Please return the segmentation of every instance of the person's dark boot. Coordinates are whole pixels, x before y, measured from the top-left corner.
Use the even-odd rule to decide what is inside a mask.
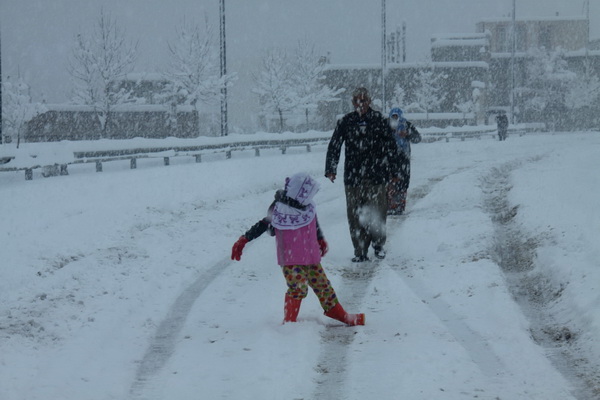
[[[386,255],[386,251],[381,247],[374,247],[374,254],[377,259],[381,260],[385,259]]]

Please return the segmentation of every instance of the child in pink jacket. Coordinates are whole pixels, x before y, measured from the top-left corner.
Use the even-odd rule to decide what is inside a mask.
[[[232,260],[240,260],[244,246],[250,241],[258,237],[268,230],[276,238],[277,260],[282,269],[288,287],[284,303],[284,322],[296,322],[302,300],[308,295],[308,285],[318,298],[326,316],[337,320],[351,326],[365,324],[365,314],[348,314],[340,304],[335,292],[321,265],[321,258],[329,250],[319,226],[313,197],[319,191],[319,185],[309,174],[299,173],[286,179],[285,189],[276,192],[274,201],[269,208],[267,216],[258,222],[239,238],[232,248]]]

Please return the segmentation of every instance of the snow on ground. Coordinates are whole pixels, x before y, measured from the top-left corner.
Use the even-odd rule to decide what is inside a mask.
[[[287,152],[237,153],[229,160],[216,158],[199,164],[183,158],[173,158],[169,167],[160,166],[163,160],[138,160],[138,169],[130,171],[128,161],[105,163],[103,173],[94,172],[94,165],[69,166],[69,175],[25,182],[21,171],[0,173],[0,212],[2,216],[0,280],[0,400],[73,399],[428,399],[592,399],[600,397],[600,266],[598,193],[599,133],[558,133],[510,137],[505,143],[487,139],[414,145],[408,215],[388,220],[388,257],[383,262],[352,265],[342,182],[331,183],[322,177],[326,146]],[[325,317],[312,293],[303,303],[298,323],[281,325],[285,283],[275,262],[274,241],[266,235],[247,245],[240,263],[229,260],[231,244],[263,214],[287,175],[303,170],[315,175],[323,186],[316,198],[320,220],[331,249],[322,262],[346,310],[367,313],[366,327],[345,327]]]

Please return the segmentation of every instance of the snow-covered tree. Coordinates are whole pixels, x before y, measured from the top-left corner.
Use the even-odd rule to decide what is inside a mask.
[[[31,99],[29,86],[20,78],[13,82],[9,76],[2,84],[2,112],[3,136],[8,137],[12,140],[16,139],[18,149],[22,137],[26,122],[41,113],[45,111],[45,107],[39,103],[33,103]]]
[[[215,42],[212,27],[206,22],[203,30],[199,25],[189,23],[184,19],[176,31],[176,40],[168,46],[171,59],[167,70],[164,74],[169,83],[168,103],[174,111],[177,104],[184,104],[193,106],[198,113],[202,104],[209,105],[220,104],[222,88],[230,85],[235,77],[234,75],[220,77],[218,53],[219,50]]]
[[[266,51],[262,59],[261,69],[259,73],[255,78],[256,87],[252,91],[259,96],[262,110],[265,115],[272,113],[278,113],[280,124],[280,132],[283,132],[284,124],[283,113],[291,111],[298,106],[299,98],[293,83],[293,70],[289,61],[289,56],[285,50],[277,48],[273,48]]]
[[[299,41],[292,59],[292,79],[291,84],[297,96],[297,106],[304,110],[306,121],[306,127],[309,128],[309,111],[317,109],[319,103],[336,101],[338,95],[344,91],[344,89],[335,90],[331,88],[324,83],[325,75],[324,76],[325,62],[322,57],[316,53],[314,44],[306,40]]]
[[[461,99],[461,100],[453,105],[456,107],[462,114],[463,112],[463,118],[467,119],[466,118],[468,113],[470,113],[474,111],[475,105],[472,99]]]
[[[589,127],[598,116],[596,111],[600,105],[600,79],[592,71],[589,65],[585,65],[583,73],[579,74],[569,87],[565,97],[565,103],[567,107],[575,117],[573,121],[577,128],[584,128]]]
[[[398,107],[402,109],[405,107],[406,96],[406,92],[405,91],[400,85],[401,84],[395,84],[391,99],[389,100],[387,109],[390,109],[394,107]]]
[[[454,107],[459,110],[463,114],[463,118],[467,120],[467,114],[474,113],[475,122],[477,122],[478,115],[481,113],[482,105],[482,97],[481,90],[485,88],[485,83],[478,81],[472,81],[471,85],[473,89],[472,90],[470,95],[456,96],[458,97],[458,101],[454,103]]]
[[[96,113],[101,126],[103,136],[105,136],[110,122],[111,113],[115,106],[127,102],[130,94],[118,87],[118,81],[124,78],[126,74],[132,71],[137,58],[137,43],[127,43],[125,37],[124,30],[119,27],[115,19],[101,10],[100,16],[92,32],[77,34],[69,66],[69,72],[74,82],[73,101],[77,104],[90,105]]]
[[[417,76],[417,88],[415,92],[415,99],[423,111],[427,112],[427,120],[428,118],[428,114],[436,109],[445,100],[445,94],[440,93],[441,91],[441,80],[444,79],[444,76],[434,71],[433,68],[427,68],[420,70]]]
[[[569,90],[569,88],[575,80],[576,75],[567,69],[567,63],[564,57],[564,52],[560,50],[549,52],[542,48],[530,51],[531,62],[528,65],[527,72],[527,76],[524,88],[519,88],[519,91],[525,99],[524,103],[525,109],[536,114],[539,118],[547,120],[552,124],[556,124],[563,113],[565,106],[565,97]]]
[[[573,109],[579,109],[594,104],[598,99],[600,95],[600,81],[596,75],[583,74],[583,75],[577,77],[570,87],[566,95],[565,101],[568,108]]]

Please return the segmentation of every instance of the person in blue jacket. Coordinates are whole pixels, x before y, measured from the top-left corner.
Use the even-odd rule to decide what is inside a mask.
[[[410,169],[411,143],[419,143],[421,140],[421,135],[411,122],[405,119],[401,108],[392,108],[389,114],[389,118],[388,122],[393,136],[402,155],[400,159],[401,165],[399,176],[400,179],[392,181],[388,184],[387,192],[388,202],[388,215],[401,215],[405,212],[407,193],[410,182]]]

